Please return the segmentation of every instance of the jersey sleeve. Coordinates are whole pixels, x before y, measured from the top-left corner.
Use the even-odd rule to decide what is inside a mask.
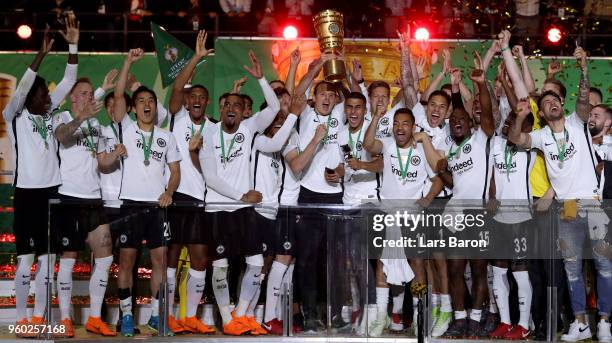
[[[287,156],[290,152],[297,149],[299,150],[299,137],[297,133],[294,128],[292,131],[290,136],[282,151],[283,156]]]
[[[55,109],[59,107],[61,103],[68,94],[76,82],[77,76],[78,64],[67,64],[63,78],[50,95],[51,99],[51,109]]]
[[[169,165],[171,163],[180,161],[182,158],[175,138],[173,134],[168,134],[169,139],[168,147],[166,155],[166,161]]]
[[[69,111],[62,111],[54,116],[52,121],[53,131],[54,132],[61,125],[70,123],[73,119]]]
[[[271,124],[280,109],[280,103],[274,91],[264,77],[258,80],[258,82],[262,90],[266,102],[268,106],[260,112],[258,112],[248,119],[244,120],[244,124],[248,126],[253,132],[257,131],[258,132],[263,133],[267,127]]]
[[[32,70],[28,68],[20,80],[14,94],[11,98],[9,102],[3,110],[3,115],[6,122],[11,122],[15,116],[21,112],[24,106],[27,95],[31,89],[35,80],[37,73]]]
[[[532,132],[528,133],[531,138],[531,148],[535,148],[540,150],[544,150],[542,149],[543,141],[543,134],[545,133],[546,129],[547,128],[542,128],[542,129],[532,131]]]
[[[200,149],[199,158],[206,186],[216,191],[217,193],[235,200],[240,200],[243,194],[232,186],[217,174],[216,162],[215,160],[213,136],[211,133],[205,136],[204,148]]]
[[[256,138],[255,143],[255,149],[256,149],[262,152],[277,152],[281,150],[287,141],[297,119],[296,115],[289,114],[282,126],[276,133],[272,138],[268,137],[264,135],[260,135]]]

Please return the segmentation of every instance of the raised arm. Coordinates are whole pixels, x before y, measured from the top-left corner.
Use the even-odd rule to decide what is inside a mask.
[[[500,44],[502,48],[501,49],[506,69],[511,80],[516,94],[519,99],[526,99],[529,95],[527,88],[510,50],[509,43],[511,36],[510,32],[504,29],[499,35]]]
[[[482,111],[480,119],[480,127],[485,133],[488,137],[492,137],[495,133],[495,122],[493,115],[492,103],[489,88],[486,80],[484,71],[479,69],[474,69],[470,74],[470,78],[479,89],[479,98],[481,110]]]
[[[285,83],[286,88],[289,94],[294,94],[295,86],[295,80],[296,74],[299,64],[301,60],[301,54],[298,46],[290,55],[290,66],[289,71],[286,78]]]
[[[587,61],[587,54],[581,47],[577,47],[574,52],[574,56],[578,61],[580,66],[581,72],[579,86],[578,96],[576,102],[576,112],[580,119],[584,122],[588,122],[590,112],[589,97],[590,88],[588,76]]]
[[[400,53],[401,51],[400,68],[401,77],[400,79],[403,89],[403,96],[404,102],[407,108],[413,108],[417,101],[416,89],[414,87],[414,75],[412,69],[411,55],[409,47],[410,35],[409,25],[406,34],[398,33],[400,41]]]
[[[290,113],[281,127],[274,135],[273,137],[268,137],[264,135],[260,135],[257,139],[254,147],[262,152],[266,152],[271,153],[280,151],[283,147],[289,137],[291,131],[295,125],[298,117],[294,114]]]
[[[522,132],[522,124],[525,119],[530,112],[530,106],[528,100],[521,100],[517,105],[516,111],[517,115],[516,119],[514,123],[511,127],[509,132],[508,139],[515,144],[522,147],[526,149],[531,149],[531,135]]]
[[[217,174],[215,157],[213,147],[214,147],[212,139],[207,139],[206,141],[205,148],[199,150],[199,159],[202,170],[203,176],[207,186],[222,195],[235,200],[240,200],[244,194],[237,190]]]
[[[371,125],[369,125],[367,129],[364,137],[363,146],[371,155],[377,155],[381,153],[383,149],[383,144],[380,140],[376,139],[376,133],[378,124],[382,115],[382,111],[385,109],[379,109],[377,106],[376,112],[372,114],[372,118]]]
[[[560,62],[558,60],[554,60],[548,64],[547,69],[547,79],[554,79],[557,73],[558,73],[562,70],[562,66]]]
[[[491,62],[495,56],[497,54],[501,52],[501,48],[498,40],[493,40],[491,45],[489,49],[488,49],[482,62],[482,66],[483,70],[488,70],[489,67]]]
[[[432,143],[431,139],[426,133],[422,132],[417,132],[412,135],[416,143],[421,143],[426,156],[427,161],[430,167],[433,171],[437,170],[437,167],[440,162],[440,160],[445,159],[445,156],[436,150]]]
[[[512,110],[515,110],[518,102],[518,99],[513,89],[508,82],[507,75],[504,63],[500,63],[498,67],[498,76],[502,85],[505,94]]]
[[[183,90],[201,59],[214,51],[213,49],[206,49],[205,44],[207,38],[207,34],[204,30],[200,30],[197,36],[196,43],[196,50],[194,55],[183,69],[177,76],[173,85],[168,108],[169,112],[173,115],[180,111],[183,105]]]
[[[322,69],[324,63],[328,60],[330,60],[333,55],[329,53],[322,53],[320,58],[316,59],[309,64],[307,73],[304,75],[298,84],[293,95],[301,94],[305,94],[312,84],[317,75],[319,74]]]
[[[69,45],[68,61],[63,78],[50,95],[51,99],[51,109],[54,109],[58,107],[68,94],[76,82],[77,77],[78,57],[79,25],[79,23],[74,15],[75,14],[69,14],[65,20],[66,23],[66,27],[65,31],[59,31]]]
[[[4,109],[3,114],[5,121],[11,122],[16,115],[21,112],[25,104],[26,98],[34,83],[38,69],[44,58],[51,49],[54,40],[49,38],[48,32],[49,28],[48,25],[44,32],[43,42],[35,58],[20,80],[14,94]]]
[[[522,75],[527,91],[530,94],[536,92],[536,86],[534,80],[530,71],[528,65],[527,59],[524,53],[522,45],[516,45],[512,48],[512,52],[514,56],[518,57],[521,63]]]
[[[363,86],[364,82],[362,71],[362,67],[358,59],[352,59],[352,73],[349,81],[350,87],[351,92],[358,92],[363,94],[367,98],[367,90],[364,94],[361,84]]]
[[[296,149],[287,154],[286,159],[290,167],[294,174],[298,174],[302,172],[304,168],[309,165],[316,152],[319,145],[327,135],[327,130],[325,124],[319,124],[316,129],[314,136],[304,150],[300,152]]]
[[[131,49],[128,53],[124,62],[121,70],[119,74],[119,78],[116,85],[114,95],[114,112],[115,116],[125,116],[127,111],[128,105],[125,101],[124,92],[125,94],[130,69],[132,64],[141,59],[144,55],[143,49],[137,48],[139,49]]]
[[[63,144],[67,144],[70,142],[71,138],[75,131],[79,129],[80,125],[86,120],[95,116],[97,112],[101,109],[101,104],[99,105],[96,104],[95,100],[91,100],[93,101],[83,103],[77,106],[73,106],[72,110],[74,117],[71,121],[59,125],[55,130],[54,135],[59,142]]]
[[[261,65],[253,51],[249,51],[249,58],[252,64],[251,68],[244,65],[244,69],[258,81],[264,95],[265,100],[268,106],[263,110],[257,113],[245,121],[245,125],[247,125],[252,129],[258,132],[263,133],[265,130],[272,122],[280,109],[280,103],[275,93],[263,75],[262,69]]]

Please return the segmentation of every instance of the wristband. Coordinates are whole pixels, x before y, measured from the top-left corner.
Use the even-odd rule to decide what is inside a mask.
[[[356,82],[358,82],[358,84],[364,83],[365,82],[364,78],[362,78]]]
[[[78,48],[77,44],[69,44],[69,54],[78,54]]]
[[[511,50],[510,49],[509,47],[505,47],[501,49],[501,52],[503,52],[507,50]]]

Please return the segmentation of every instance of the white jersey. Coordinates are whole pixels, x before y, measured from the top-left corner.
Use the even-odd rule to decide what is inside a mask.
[[[362,170],[354,171],[345,163],[344,187],[343,202],[345,204],[356,205],[367,199],[374,200],[378,198],[379,177],[378,173]],[[344,155],[342,146],[349,146],[352,152],[353,157],[362,161],[367,162],[372,161],[372,156],[367,152],[363,146],[364,135],[372,121],[365,119],[361,128],[352,134],[348,126],[343,129],[340,133],[339,140],[339,153],[343,161]]]
[[[58,156],[58,145],[53,133],[59,124],[59,116],[48,113],[43,115],[33,115],[25,107],[25,101],[28,93],[32,87],[37,73],[28,68],[21,79],[13,96],[3,111],[4,118],[8,126],[7,128],[11,142],[15,148],[16,162],[16,169],[14,175],[14,186],[21,188],[45,188],[59,185],[61,181]],[[67,64],[64,77],[51,94],[51,110],[57,109],[76,81],[77,71],[77,65]]]
[[[123,176],[122,173],[122,164],[120,160],[117,160],[112,167],[100,172],[100,182],[102,198],[105,202],[105,206],[110,207],[120,207],[119,198],[121,185]],[[127,113],[121,123],[115,123],[111,121],[110,125],[102,127],[102,136],[101,138],[104,142],[106,153],[112,153],[115,149],[115,145],[120,144],[119,134],[123,133],[124,128],[134,125],[134,122]]]
[[[558,199],[592,199],[598,195],[598,184],[593,164],[597,162],[590,132],[583,122],[575,112],[565,118],[565,132],[553,134],[549,126],[529,133],[532,147],[541,150],[544,154],[548,176]],[[556,140],[562,140],[565,139],[565,157],[562,163],[559,158],[559,148]]]
[[[492,143],[492,139],[485,134],[483,130],[479,128],[465,141],[458,145],[453,140],[453,142],[446,154],[448,163],[448,168],[452,174],[453,182],[453,199],[488,199],[490,180],[492,169],[492,161],[491,157]]]
[[[535,161],[536,153],[534,150],[526,150],[517,146],[508,147],[506,138],[498,136],[493,138],[493,151],[494,177],[496,192],[495,198],[499,200],[502,206],[493,219],[500,222],[511,224],[523,222],[530,219],[531,215],[528,209],[532,196],[531,185],[529,177]],[[504,206],[512,206],[517,204],[520,208],[513,211],[511,208],[504,208]]]
[[[285,167],[283,157],[296,148],[289,145],[288,139],[298,118],[294,115],[290,113],[283,125],[272,138],[262,135],[257,135],[254,140],[251,158],[251,174],[253,178],[253,187],[262,194],[262,206],[254,210],[267,218],[272,220],[276,219],[277,212],[281,193],[285,177]]]
[[[452,138],[450,134],[449,125],[445,123],[442,127],[431,127],[428,122],[424,106],[418,102],[412,110],[415,117],[416,132],[424,132],[431,138],[432,144],[437,151],[448,151],[452,143]],[[451,189],[445,185],[443,189],[436,197],[447,197],[453,194]],[[427,194],[431,188],[432,184],[428,179],[425,192]]]
[[[181,174],[181,180],[177,192],[188,195],[199,200],[203,201],[205,194],[205,182],[201,174],[192,163],[189,150],[189,142],[192,136],[199,132],[204,136],[208,130],[214,129],[214,123],[204,117],[204,126],[193,123],[187,110],[183,107],[174,117],[174,124],[172,131],[182,157],[180,164]],[[169,179],[169,175],[167,175],[167,182]]]
[[[166,165],[181,160],[181,156],[173,135],[169,131],[154,126],[153,136],[151,139],[151,132],[142,131],[135,122],[133,124],[123,128],[123,143],[127,150],[127,156],[124,160],[123,180],[121,184],[120,199],[138,201],[157,202],[160,196],[166,190],[165,171]],[[146,143],[151,142],[151,149],[149,159],[149,165],[145,165],[144,148],[143,138]]]
[[[318,115],[312,107],[306,107],[300,117],[299,135],[300,141],[300,149],[304,150],[313,138],[318,125],[323,124],[328,128],[327,135],[322,143],[318,146],[311,163],[302,171],[302,186],[314,192],[321,193],[339,193],[343,191],[340,183],[329,184],[325,179],[325,168],[335,169],[342,161],[338,152],[338,139],[339,133],[344,127],[344,113],[336,110],[338,106],[327,116]]]
[[[86,199],[101,199],[100,184],[100,178],[98,170],[97,154],[105,151],[105,140],[101,138],[102,130],[99,121],[94,117],[82,122],[80,126],[71,136],[66,144],[60,143],[59,152],[61,162],[60,165],[60,171],[62,183],[59,188],[58,192],[63,195]],[[59,114],[59,121],[63,124],[68,124],[74,119],[69,111],[64,111]]]
[[[281,157],[282,174],[284,175],[280,193],[280,204],[287,206],[296,206],[298,201],[300,189],[300,180],[301,174],[296,175],[290,167],[288,163],[285,159],[286,154],[282,154]],[[299,136],[295,128],[291,133],[289,140],[285,148],[288,153],[294,150],[299,151]]]
[[[400,108],[404,107],[403,99],[394,106],[389,110],[384,113],[379,120],[376,132],[376,139],[380,139],[388,137],[393,137],[393,120],[395,112]],[[366,119],[371,121],[372,113],[370,104],[369,99],[369,94],[365,86],[363,83],[359,84],[362,93],[366,98],[366,107],[367,111],[365,115]]]
[[[380,194],[381,199],[419,199],[423,197],[427,180],[436,176],[427,162],[426,156],[421,143],[418,143],[416,148],[411,147],[407,148],[400,148],[398,157],[398,148],[394,138],[385,138],[381,140],[383,147],[382,153],[384,161],[383,179]],[[404,168],[406,177],[405,180],[402,176],[402,168]]]

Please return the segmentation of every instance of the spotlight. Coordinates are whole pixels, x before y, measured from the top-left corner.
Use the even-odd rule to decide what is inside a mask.
[[[547,33],[547,37],[550,42],[554,44],[558,43],[562,38],[563,35],[560,29],[553,27],[554,28],[550,28]]]
[[[291,25],[289,25],[285,27],[283,31],[283,35],[286,40],[291,40],[296,39],[298,35],[298,31],[296,27]]]
[[[415,39],[418,40],[424,41],[429,39],[429,33],[427,29],[422,27],[419,27],[415,32]]]
[[[32,30],[30,26],[23,24],[25,25],[20,25],[17,30],[17,34],[21,39],[25,40],[30,38],[32,34]]]

